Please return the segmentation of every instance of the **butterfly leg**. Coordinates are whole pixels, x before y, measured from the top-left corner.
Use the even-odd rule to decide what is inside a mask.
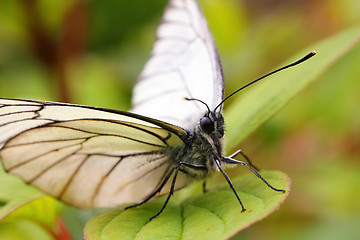
[[[244,154],[240,148],[239,150],[238,150],[234,153],[229,156],[229,158],[233,158],[239,154],[243,155],[242,156],[251,167],[257,171],[259,171],[259,167],[258,169],[255,165],[254,166],[248,157],[246,157],[248,156]]]
[[[150,221],[162,213],[162,212],[165,208],[170,198],[174,191],[176,179],[177,177],[178,171],[182,171],[182,169],[180,169],[181,164],[182,165],[198,170],[206,170],[208,169],[204,166],[200,166],[188,164],[189,163],[180,162],[177,166],[171,169],[164,179],[159,187],[150,195],[144,200],[142,202],[126,207],[125,210],[139,206],[145,203],[154,197],[157,193],[161,192],[162,189],[168,181],[171,176],[175,170],[175,172],[174,177],[173,177],[171,186],[170,191],[166,200],[164,204],[158,213],[149,219],[149,221]]]
[[[230,164],[238,164],[246,166],[248,168],[259,178],[269,187],[275,191],[282,192],[284,193],[286,191],[282,189],[278,189],[274,187],[261,176],[252,166],[244,162],[233,159],[230,157],[223,157],[222,162]]]
[[[230,187],[234,193],[242,208],[242,211],[240,212],[244,212],[246,210],[243,205],[235,189],[234,188],[232,183],[230,179],[227,175],[223,170],[221,167],[221,165],[219,161],[217,160],[215,160],[215,162],[218,168],[223,175],[227,181]]]
[[[203,189],[203,193],[206,193],[207,192],[206,187],[206,180],[204,180],[202,185]]]
[[[183,171],[180,167],[183,165],[190,168],[197,170],[207,170],[206,166],[202,166],[194,165],[188,163],[182,162],[181,162],[169,172],[171,172],[175,170],[174,176],[172,180],[171,187],[168,195],[162,207],[159,212],[149,219],[149,221],[150,221],[160,215],[163,211],[168,203],[168,202],[173,194],[175,188],[175,184],[177,176],[179,171]],[[161,185],[165,185],[165,183],[164,184]],[[165,182],[165,180],[163,181]]]
[[[167,204],[170,199],[171,195],[173,194],[176,180],[179,169],[178,165],[177,167],[173,168],[174,170],[175,168],[175,171],[173,179],[171,185],[170,191],[162,207],[159,212],[150,218],[149,221],[151,221],[162,213],[165,208]]]
[[[157,193],[161,192],[162,189],[165,185],[176,168],[177,167],[173,168],[172,168],[166,176],[159,187],[150,195],[144,200],[142,202],[126,207],[125,210],[139,206],[145,203],[154,197]]]

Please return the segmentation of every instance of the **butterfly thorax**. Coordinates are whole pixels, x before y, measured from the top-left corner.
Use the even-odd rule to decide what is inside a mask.
[[[206,177],[217,169],[215,162],[216,159],[220,160],[222,155],[223,149],[224,121],[222,115],[219,113],[215,114],[210,112],[200,119],[199,124],[194,128],[193,132],[189,133],[188,138],[184,145],[178,147],[177,151],[171,151],[170,159],[174,160],[174,164],[178,164],[181,162],[188,164],[181,167],[181,171],[185,172],[189,176],[193,178],[204,178]],[[194,167],[189,167],[190,165]]]

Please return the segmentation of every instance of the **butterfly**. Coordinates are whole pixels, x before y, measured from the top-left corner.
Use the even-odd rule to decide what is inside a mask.
[[[220,58],[203,14],[195,0],[170,0],[158,29],[156,39],[151,56],[134,88],[131,112],[54,102],[0,98],[0,159],[5,170],[22,178],[25,182],[34,186],[66,203],[82,208],[97,207],[111,207],[127,203],[137,203],[129,207],[138,206],[158,195],[168,194],[163,206],[151,219],[159,215],[165,208],[174,191],[185,186],[195,179],[205,181],[213,172],[220,171],[227,181],[244,211],[244,207],[229,178],[223,170],[223,166],[229,164],[245,165],[268,186],[275,191],[284,192],[284,190],[275,188],[264,179],[240,150],[227,157],[223,155],[224,121],[222,110],[224,101],[240,90],[263,78],[259,78],[224,98],[224,82]],[[277,70],[270,74],[301,62],[312,56],[311,54],[299,61]],[[234,160],[234,156],[241,154],[245,161]]]

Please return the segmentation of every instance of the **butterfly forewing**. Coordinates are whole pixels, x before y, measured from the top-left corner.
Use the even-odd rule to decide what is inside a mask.
[[[221,66],[216,48],[204,18],[195,0],[170,0],[157,31],[157,37],[152,54],[134,89],[132,113],[77,105],[25,100],[0,99],[0,157],[5,170],[21,177],[27,182],[68,203],[81,207],[107,207],[130,202],[140,202],[153,194],[175,168],[181,160],[176,150],[189,148],[189,135],[198,124],[199,120],[209,110],[197,101],[185,101],[184,97],[197,99],[204,102],[213,110],[222,99],[224,87]],[[175,189],[184,186],[188,180],[182,170],[176,180]],[[169,192],[170,180],[160,193]]]
[[[144,117],[131,114],[127,116],[102,109],[97,109],[83,106],[34,101],[0,99],[1,138],[0,155],[5,170],[19,176],[29,183],[66,202],[79,207],[109,207],[124,203],[141,201],[154,191],[161,182],[173,164],[166,153],[168,149],[184,144],[179,133],[186,134],[183,130],[153,119],[146,121]],[[187,181],[183,176],[181,181],[177,183],[177,188],[184,186]],[[168,184],[161,193],[168,191]]]
[[[222,100],[224,87],[221,66],[216,48],[204,18],[195,0],[171,0],[166,9],[165,13],[157,31],[157,38],[152,53],[151,57],[147,63],[134,89],[133,100],[133,112],[165,121],[189,130],[192,130],[199,120],[207,111],[206,107],[194,101],[187,101],[183,98],[195,98],[207,103],[209,107],[213,109]]]

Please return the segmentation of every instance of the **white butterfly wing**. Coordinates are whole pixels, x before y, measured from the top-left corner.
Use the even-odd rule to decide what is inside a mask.
[[[184,100],[184,97],[200,99],[213,108],[223,99],[223,80],[221,66],[216,48],[204,18],[195,0],[171,0],[157,32],[157,38],[152,55],[135,87],[133,101],[133,112],[149,116],[145,117],[131,113],[76,105],[35,101],[0,99],[0,156],[4,169],[21,177],[27,182],[64,201],[79,207],[107,207],[130,202],[138,202],[144,199],[157,188],[171,168],[173,163],[172,159],[168,159],[166,152],[171,148],[183,143],[188,133],[183,129],[192,130],[207,109],[198,102]],[[177,179],[176,188],[184,186],[188,181],[181,172]],[[168,183],[162,193],[169,191]],[[163,122],[174,123],[177,127]],[[147,117],[153,117],[161,121]]]
[[[205,19],[196,1],[194,0],[171,0],[166,9],[165,13],[157,31],[157,39],[154,46],[151,57],[147,63],[134,89],[133,96],[133,112],[165,121],[181,127],[188,130],[192,130],[194,126],[206,112],[206,107],[198,102],[194,101],[186,101],[183,97],[194,98],[204,101],[212,110],[223,98],[224,85],[221,65],[216,47],[213,40]]]
[[[162,181],[172,166],[172,163],[164,153],[168,147],[174,147],[183,143],[181,138],[185,132],[181,129],[155,120],[149,119],[129,113],[81,106],[48,102],[0,99],[0,157],[5,170],[21,177],[27,182],[56,197],[63,201],[79,207],[108,207],[131,202],[139,202],[151,194]],[[183,175],[176,188],[184,186],[187,181]],[[162,193],[168,191],[170,185],[166,185]]]

